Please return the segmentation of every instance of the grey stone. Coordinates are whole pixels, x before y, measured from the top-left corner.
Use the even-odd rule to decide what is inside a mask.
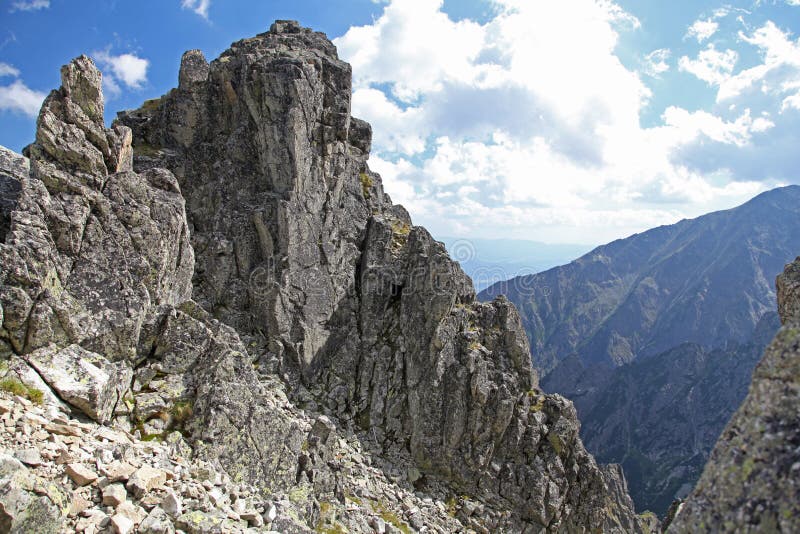
[[[57,484],[41,479],[34,475],[17,460],[5,454],[0,454],[0,532],[32,532],[54,534],[61,530],[64,518],[61,512],[68,504],[67,492]]]
[[[168,489],[165,494],[160,506],[170,517],[174,518],[180,516],[183,512],[182,502],[180,497],[173,491]]]
[[[111,529],[114,534],[127,534],[133,531],[135,525],[132,519],[122,514],[118,513],[111,517]]]
[[[142,466],[131,475],[126,485],[127,489],[137,498],[141,498],[149,491],[163,486],[167,479],[165,470],[155,468],[148,466]]]
[[[54,344],[25,355],[25,359],[44,379],[52,389],[56,391],[60,398],[79,409],[98,422],[103,423],[110,421],[114,409],[124,391],[128,389],[133,374],[131,369],[124,363],[112,363],[102,356],[84,349],[78,345],[71,345],[59,351]]]
[[[14,457],[20,461],[24,464],[30,466],[40,466],[43,462],[40,451],[35,448],[27,448],[20,450],[14,452]]]
[[[76,485],[81,486],[89,485],[97,480],[98,478],[97,474],[86,466],[79,463],[71,463],[66,466],[65,472]]]
[[[141,523],[138,528],[138,532],[142,534],[172,534],[176,531],[172,522],[165,511],[158,507],[154,507],[147,516]]]
[[[102,494],[102,504],[115,507],[127,500],[127,492],[124,486],[119,483],[113,483],[104,488]]]

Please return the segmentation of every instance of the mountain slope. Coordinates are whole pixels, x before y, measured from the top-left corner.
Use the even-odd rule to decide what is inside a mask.
[[[600,247],[567,265],[492,286],[478,296],[485,301],[504,293],[517,306],[531,342],[534,366],[546,374],[562,359],[576,352],[586,364],[614,366],[632,361],[638,357],[657,354],[687,341],[709,348],[722,346],[729,341],[744,342],[749,338],[763,314],[775,310],[775,294],[771,282],[800,247],[800,186],[789,186],[767,192],[736,208],[657,228]]]
[[[693,486],[721,430],[746,393],[754,365],[778,327],[774,314],[775,296],[771,281],[800,247],[800,187],[790,186],[767,192],[736,208],[661,227],[602,246],[566,266],[496,285],[478,296],[486,299],[504,291],[519,308],[532,346],[532,360],[547,374],[542,381],[543,390],[561,393],[574,401],[583,425],[581,434],[589,450],[604,461],[622,463],[637,509],[664,513],[673,499],[683,496]]]
[[[685,343],[658,355],[638,359],[632,363],[612,370],[596,366],[587,368],[575,357],[569,358],[541,382],[545,391],[559,391],[574,401],[582,422],[581,435],[588,447],[601,462],[620,463],[624,469],[636,507],[663,515],[675,499],[685,497],[697,481],[712,449],[734,408],[740,404],[747,393],[752,370],[779,326],[777,312],[764,314],[753,337],[744,344],[731,343],[725,348],[705,349],[695,344]]]
[[[775,337],[755,370],[747,397],[731,419],[718,441],[695,489],[678,511],[668,531],[678,533],[716,532],[797,532],[800,528],[800,401],[800,268],[800,257],[778,278],[778,296],[781,319],[784,325]]]

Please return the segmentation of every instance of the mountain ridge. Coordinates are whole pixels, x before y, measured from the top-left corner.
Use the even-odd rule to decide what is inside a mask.
[[[674,340],[697,342],[709,348],[728,339],[744,341],[764,313],[775,309],[775,293],[769,281],[773,275],[765,272],[772,266],[776,274],[800,244],[795,232],[800,186],[788,186],[763,193],[741,206],[664,226],[598,247],[570,264],[490,287],[479,295],[482,300],[504,293],[518,305],[533,346],[535,366],[545,373],[557,365],[559,359],[578,351],[587,362],[614,366],[631,360],[641,353],[652,354],[675,345]],[[748,308],[744,317],[732,317],[700,324],[680,316],[697,307],[696,314],[703,315],[703,309],[714,311],[714,307],[698,296],[705,292],[718,296],[725,294],[721,279],[708,284],[708,273],[723,274],[734,259],[743,259],[753,269],[741,281],[749,288],[756,284],[756,294],[739,299],[737,295],[727,295],[727,306],[716,302],[719,308]],[[761,214],[770,221],[769,237],[781,243],[782,253],[763,254],[769,249],[759,231]],[[585,304],[599,307],[600,311],[585,314],[565,286],[568,281],[574,293],[576,284],[582,284],[581,291],[586,295]],[[736,255],[708,252],[704,247],[708,242],[717,250],[728,248]],[[652,277],[667,277],[679,278],[654,287]],[[609,290],[592,284],[592,276],[598,282],[614,279]],[[714,243],[714,233],[726,235],[725,243]],[[617,265],[608,265],[608,257],[622,256]],[[631,332],[637,327],[644,329],[644,338]],[[675,256],[680,254],[681,266],[674,265]],[[724,232],[734,225],[740,230]],[[702,226],[714,226],[708,230],[696,229]],[[675,335],[675,330],[692,334]],[[781,219],[789,222],[788,226],[781,225]],[[685,259],[690,253],[695,262]],[[654,330],[658,336],[647,337]],[[762,213],[750,214],[757,209]]]
[[[800,467],[800,419],[798,409],[800,401],[800,316],[797,312],[800,308],[800,256],[777,277],[777,283],[780,318],[783,325],[770,344],[756,367],[746,398],[730,420],[716,444],[696,486],[685,502],[676,507],[666,526],[668,532],[792,532],[797,530],[800,513],[797,471]]]
[[[113,528],[185,528],[192,532],[270,528],[291,532],[522,531],[560,530],[655,531],[657,521],[635,515],[619,467],[598,465],[581,444],[574,406],[562,397],[541,393],[518,314],[506,298],[479,304],[469,278],[424,228],[413,226],[407,212],[383,192],[381,178],[367,167],[372,127],[350,115],[351,73],[326,36],[289,21],[276,21],[268,32],[236,42],[210,64],[197,49],[183,54],[177,88],[104,126],[101,74],[85,55],[62,67],[62,87],[51,92],[40,111],[35,142],[3,172],[20,185],[20,195],[2,208],[11,224],[0,247],[0,352],[4,385],[43,401],[43,408],[31,408],[18,393],[4,419],[36,421],[36,442],[61,442],[112,425],[134,446],[90,443],[100,458],[74,450],[67,468],[51,457],[35,466],[0,456],[0,521],[15,530],[55,531],[78,527],[77,509]],[[91,471],[119,459],[141,464],[147,440],[163,440],[166,445],[134,474],[117,474],[128,483],[107,497]],[[183,468],[176,455],[216,470],[220,484],[191,475],[184,514],[163,486]],[[32,454],[14,449],[31,443],[2,434],[0,446],[29,461]],[[45,495],[35,493],[42,483],[53,489]]]
[[[684,497],[700,475],[703,466],[728,418],[744,399],[754,366],[777,330],[775,290],[771,281],[800,248],[800,186],[789,186],[762,193],[741,206],[664,226],[601,246],[570,264],[498,285],[478,295],[483,299],[505,292],[518,307],[531,342],[533,361],[543,374],[542,389],[559,393],[573,400],[583,423],[581,434],[590,451],[603,460],[622,463],[638,510],[650,509],[662,515],[674,499]],[[647,408],[655,397],[674,408],[663,413]],[[701,392],[707,402],[687,402],[692,391]],[[666,419],[682,439],[674,438],[663,427]],[[705,429],[699,433],[691,421],[705,421]],[[719,366],[706,366],[702,361],[713,356]],[[680,369],[678,360],[694,373]],[[627,422],[636,420],[639,424],[631,428]]]

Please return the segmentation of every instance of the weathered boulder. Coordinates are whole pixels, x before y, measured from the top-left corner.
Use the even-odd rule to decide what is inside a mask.
[[[38,372],[49,386],[65,401],[74,406],[93,419],[101,423],[109,422],[116,406],[130,386],[133,370],[125,362],[112,363],[102,356],[84,349],[78,345],[71,345],[59,350],[54,344],[23,356],[25,360]]]
[[[110,130],[103,127],[103,104],[99,73],[89,59],[81,56],[62,69],[62,87],[48,95],[38,119],[36,142],[29,146],[31,176],[19,176],[20,192],[10,216],[4,244],[0,245],[0,299],[4,313],[0,337],[18,353],[27,353],[54,343],[59,347],[75,343],[112,361],[133,360],[142,320],[152,306],[180,302],[190,297],[193,260],[180,192],[174,177],[164,169],[138,174],[131,172],[131,132],[120,125]]]
[[[33,532],[45,534],[60,532],[68,499],[66,492],[58,485],[42,479],[36,476],[17,460],[5,454],[0,454],[0,531],[15,534]]]

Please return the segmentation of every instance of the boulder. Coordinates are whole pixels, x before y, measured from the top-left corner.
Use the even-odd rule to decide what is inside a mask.
[[[33,532],[47,534],[60,532],[64,518],[62,512],[68,505],[67,492],[58,485],[41,479],[33,474],[17,460],[5,454],[0,454],[0,531],[14,533]]]
[[[101,355],[88,351],[78,345],[73,344],[59,350],[54,344],[25,355],[25,359],[43,378],[52,389],[64,400],[96,421],[103,423],[110,421],[117,404],[130,386],[133,373],[127,363],[111,363]]]

